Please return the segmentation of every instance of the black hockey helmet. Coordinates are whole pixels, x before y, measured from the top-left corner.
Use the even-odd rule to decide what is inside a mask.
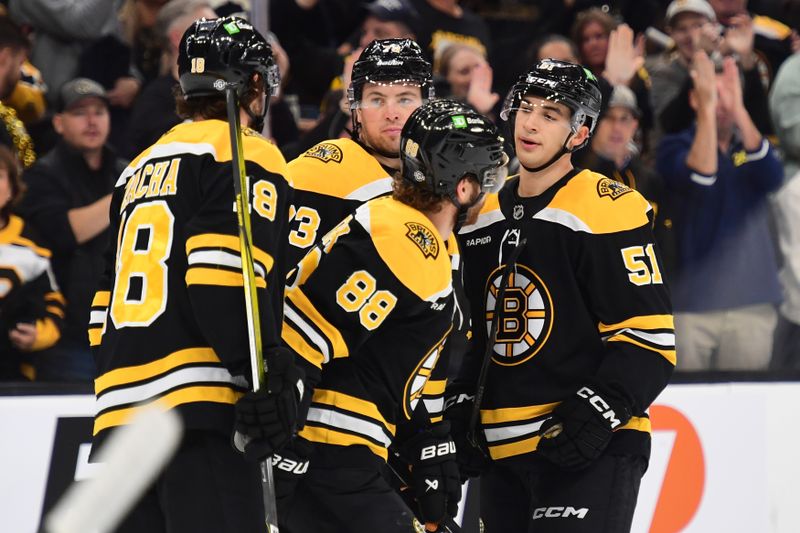
[[[179,83],[186,98],[223,94],[229,84],[233,84],[239,97],[243,95],[253,74],[259,73],[264,81],[266,95],[271,96],[277,94],[280,82],[280,75],[276,64],[273,59],[272,48],[263,36],[247,21],[238,17],[225,17],[216,19],[200,19],[187,29],[181,40],[178,59]]]
[[[602,97],[598,81],[591,71],[580,65],[552,59],[544,59],[537,62],[533,68],[519,78],[506,97],[500,116],[504,120],[513,119],[520,106],[524,96],[533,95],[564,104],[572,110],[571,129],[574,135],[583,124],[589,128],[589,135],[593,133],[600,113]]]
[[[423,99],[431,99],[434,95],[431,64],[425,59],[421,47],[414,41],[410,39],[394,39],[376,40],[367,45],[353,65],[350,85],[347,92],[351,110],[357,108],[362,96],[363,88],[366,83],[406,83],[420,86]]]
[[[400,145],[401,172],[402,178],[418,187],[423,187],[437,194],[447,195],[458,205],[455,196],[456,185],[466,175],[472,175],[478,180],[482,192],[497,192],[505,182],[508,158],[503,150],[503,140],[493,122],[468,105],[452,100],[440,99],[430,101],[417,109],[412,113],[402,129]]]

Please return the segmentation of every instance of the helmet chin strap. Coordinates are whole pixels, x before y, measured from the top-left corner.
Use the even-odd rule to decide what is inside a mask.
[[[520,161],[520,165],[529,172],[538,172],[547,168],[553,164],[562,156],[567,153],[571,153],[575,151],[575,148],[567,148],[567,144],[576,133],[571,131],[566,138],[561,148],[557,151],[555,155],[549,159],[546,163],[535,167],[529,167],[525,165]]]
[[[250,119],[249,127],[254,130],[260,133],[263,129],[266,115],[268,111],[268,103],[265,99],[264,110],[258,115],[252,111],[249,105],[243,108],[245,112]]]
[[[457,207],[457,214],[453,232],[457,233],[466,221],[469,209],[479,202],[485,194],[483,191],[479,192],[475,199],[467,204],[463,204],[459,202],[456,191],[452,191],[448,196],[453,204]]]

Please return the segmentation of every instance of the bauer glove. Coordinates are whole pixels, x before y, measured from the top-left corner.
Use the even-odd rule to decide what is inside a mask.
[[[293,353],[286,348],[278,347],[270,350],[265,355],[268,370],[264,386],[256,392],[249,392],[239,399],[235,406],[235,422],[234,447],[251,460],[263,460],[288,443],[296,432],[298,421],[298,406],[303,394],[303,370],[295,366]]]
[[[631,417],[629,410],[623,406],[621,402],[615,401],[610,393],[600,392],[600,388],[594,385],[581,387],[574,395],[565,400],[554,409],[551,417],[544,422],[540,431],[542,437],[537,446],[537,452],[543,457],[565,470],[575,471],[585,468],[601,455],[608,445],[613,435],[613,431],[623,426]]]
[[[312,444],[300,437],[296,437],[285,446],[278,452],[273,453],[271,458],[275,480],[275,495],[276,499],[283,499],[291,495],[295,490],[302,476],[308,471],[312,449]]]
[[[403,455],[411,461],[411,484],[420,512],[420,516],[424,522],[440,523],[446,516],[456,516],[461,495],[461,485],[456,458],[456,446],[449,434],[449,422],[441,422],[408,440],[403,447]]]

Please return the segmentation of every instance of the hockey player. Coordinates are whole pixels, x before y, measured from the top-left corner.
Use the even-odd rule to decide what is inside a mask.
[[[521,531],[616,533],[629,532],[641,477],[649,463],[650,425],[646,410],[667,383],[675,365],[674,334],[670,300],[651,230],[652,210],[641,194],[605,176],[572,167],[571,153],[588,142],[600,110],[601,98],[597,81],[589,71],[575,64],[546,59],[540,61],[512,87],[500,116],[509,122],[521,168],[519,176],[509,179],[498,195],[488,197],[476,223],[461,230],[468,294],[473,313],[475,341],[454,391],[444,418],[453,419],[453,434],[467,468],[478,450],[470,448],[466,436],[474,395],[479,399],[481,440],[492,461],[481,480],[482,514],[488,532]],[[485,359],[489,371],[479,372]]]
[[[289,163],[295,191],[294,202],[295,210],[289,236],[288,266],[292,267],[331,229],[360,205],[370,199],[391,193],[392,173],[400,168],[400,132],[405,122],[413,111],[434,95],[431,68],[418,44],[410,39],[386,39],[372,41],[363,51],[353,66],[350,85],[347,92],[352,118],[352,139],[332,139],[319,143]]]
[[[270,370],[266,390],[283,391],[261,400],[270,408],[294,413],[296,398],[290,353],[278,349],[285,275],[282,265],[290,199],[286,162],[275,147],[256,133],[267,110],[269,97],[277,87],[278,75],[268,43],[247,21],[232,17],[197,21],[184,33],[179,52],[180,95],[176,97],[178,113],[190,121],[174,127],[132,161],[119,178],[111,202],[111,233],[115,237],[108,255],[108,276],[94,298],[89,334],[98,364],[94,448],[115,428],[126,423],[139,404],[155,402],[178,411],[184,420],[185,435],[176,455],[123,524],[119,531],[232,532],[263,532],[264,519],[259,466],[233,449],[234,406],[249,386],[250,370],[242,273],[231,167],[231,145],[224,89],[234,83],[240,104],[241,123],[245,126],[243,149],[250,190],[253,244],[265,359]],[[293,419],[258,428],[274,441],[288,440],[293,431]]]
[[[444,246],[458,220],[490,190],[499,188],[507,174],[501,140],[493,123],[467,106],[444,100],[430,102],[413,112],[400,135],[402,170],[394,179],[392,196],[370,200],[345,219],[305,256],[289,279],[284,308],[283,338],[305,370],[308,408],[304,427],[294,443],[273,457],[276,471],[295,473],[296,488],[282,473],[278,488],[278,519],[290,532],[414,532],[415,516],[383,476],[390,445],[402,450],[411,461],[410,474],[422,517],[427,522],[436,522],[456,511],[461,492],[454,447],[446,423],[429,424],[422,394],[452,325],[454,307],[450,258]],[[403,442],[396,442],[397,426],[413,422],[420,428]],[[264,457],[272,451],[266,446],[259,452]]]

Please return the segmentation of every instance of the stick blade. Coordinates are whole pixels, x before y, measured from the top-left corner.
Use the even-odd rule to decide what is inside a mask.
[[[113,531],[141,497],[174,454],[180,441],[183,431],[181,419],[175,411],[154,407],[147,407],[138,412],[128,425],[121,427],[110,436],[102,448],[98,450],[98,461],[103,464],[98,475],[88,480],[73,483],[46,517],[44,523],[45,533],[107,533]]]

